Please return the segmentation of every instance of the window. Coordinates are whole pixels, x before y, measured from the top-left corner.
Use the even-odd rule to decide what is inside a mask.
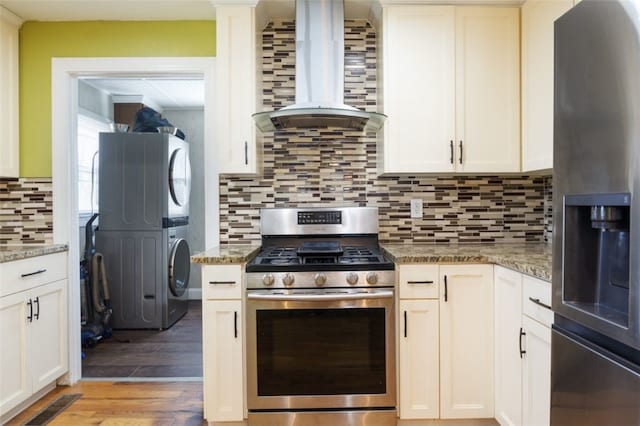
[[[98,164],[99,132],[110,132],[110,125],[105,119],[89,113],[80,112],[78,115],[78,205],[80,214],[91,214],[98,211]]]

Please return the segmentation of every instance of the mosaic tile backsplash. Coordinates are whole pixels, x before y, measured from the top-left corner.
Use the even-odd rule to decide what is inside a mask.
[[[220,180],[221,243],[249,243],[259,241],[259,209],[269,207],[322,206],[378,206],[380,210],[380,240],[384,242],[448,243],[545,241],[551,228],[551,178],[542,176],[434,176],[377,176],[376,134],[347,131],[339,129],[269,132],[263,135],[263,174],[257,177],[235,176],[222,176]],[[294,21],[272,21],[263,32],[263,110],[277,109],[294,103],[295,69],[295,26]],[[345,21],[345,103],[370,111],[376,111],[376,33],[366,21]],[[413,197],[423,199],[424,214],[421,219],[410,219],[410,201]]]
[[[21,178],[17,179],[7,178],[0,178],[0,245],[31,244],[50,244],[53,240],[52,187],[52,182],[50,178]]]

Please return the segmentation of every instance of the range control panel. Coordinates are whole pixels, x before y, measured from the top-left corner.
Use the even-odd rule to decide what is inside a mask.
[[[298,225],[308,225],[312,224],[317,225],[338,225],[342,224],[342,211],[299,211],[297,215],[297,221]]]

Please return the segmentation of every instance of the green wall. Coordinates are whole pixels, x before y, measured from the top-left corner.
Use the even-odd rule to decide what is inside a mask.
[[[51,59],[55,57],[136,57],[215,56],[215,21],[94,21],[90,22],[26,22],[20,29],[20,176],[25,177],[51,177],[51,159]]]

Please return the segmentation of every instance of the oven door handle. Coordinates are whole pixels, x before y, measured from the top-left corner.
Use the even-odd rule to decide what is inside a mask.
[[[337,294],[261,294],[247,293],[247,299],[252,300],[265,300],[288,301],[332,301],[351,300],[374,299],[394,298],[394,291],[375,291],[377,292]]]

